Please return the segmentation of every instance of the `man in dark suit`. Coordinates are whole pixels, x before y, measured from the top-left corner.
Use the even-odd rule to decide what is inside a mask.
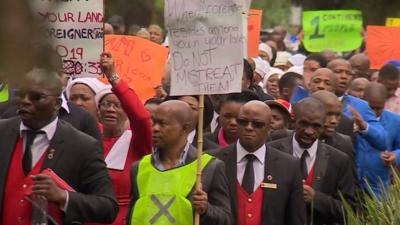
[[[187,103],[177,100],[170,100],[158,105],[153,121],[153,144],[155,148],[154,153],[145,157],[131,168],[132,195],[129,207],[128,224],[135,225],[148,224],[148,220],[153,224],[173,224],[193,224],[193,210],[200,214],[200,224],[209,225],[231,225],[231,217],[228,186],[223,162],[207,154],[202,155],[202,188],[195,188],[197,161],[196,150],[187,139],[188,135],[192,128],[192,111]]]
[[[325,123],[324,126],[324,130],[321,134],[320,138],[324,143],[337,149],[345,153],[349,156],[353,169],[354,174],[356,178],[355,152],[352,141],[350,137],[346,135],[338,133],[336,130],[339,124],[339,122],[342,116],[341,110],[342,106],[341,102],[337,98],[333,93],[326,91],[317,91],[311,95],[325,105],[324,106],[326,113]]]
[[[231,196],[231,205],[234,222],[233,224],[250,224],[300,225],[304,225],[306,215],[305,204],[303,198],[303,192],[299,167],[299,162],[293,157],[280,152],[274,148],[266,147],[265,142],[270,128],[271,112],[268,106],[264,103],[260,101],[250,101],[242,106],[237,119],[239,140],[230,146],[212,153],[225,162]]]
[[[318,140],[319,136],[323,131],[324,121],[326,114],[323,104],[316,99],[311,97],[304,99],[297,103],[294,109],[295,119],[295,133],[291,136],[271,142],[268,145],[301,159],[301,169],[304,182],[304,199],[307,204],[308,213],[307,222],[317,225],[343,223],[343,207],[340,196],[341,193],[344,198],[350,205],[354,205],[355,183],[348,156],[342,152],[325,144]]]
[[[112,188],[110,178],[104,161],[101,147],[99,142],[91,137],[77,130],[70,125],[58,119],[57,114],[61,104],[61,82],[55,72],[40,68],[34,68],[25,75],[23,80],[15,94],[19,117],[1,120],[0,127],[2,134],[0,141],[1,150],[0,175],[0,212],[1,224],[16,224],[20,222],[24,224],[30,224],[32,215],[32,205],[25,199],[36,196],[43,196],[49,201],[49,208],[53,204],[56,210],[49,214],[61,223],[68,224],[90,222],[111,223],[117,214],[118,208]],[[41,173],[45,169],[50,169],[68,184],[62,185],[56,177]],[[71,187],[74,191],[68,188],[67,185]]]

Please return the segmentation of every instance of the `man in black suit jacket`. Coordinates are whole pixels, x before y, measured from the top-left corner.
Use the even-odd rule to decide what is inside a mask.
[[[340,115],[339,121],[336,128],[336,132],[349,136],[354,143],[354,137],[355,139],[354,132],[354,121],[350,118],[345,115],[346,114],[341,113],[341,117]]]
[[[271,119],[271,112],[268,106],[260,101],[250,101],[241,108],[239,115],[237,119],[239,140],[234,144],[221,150],[210,152],[225,162],[231,196],[231,205],[234,222],[233,224],[245,224],[247,220],[255,219],[264,225],[270,224],[281,225],[305,225],[305,206],[303,198],[303,192],[299,168],[299,162],[293,157],[280,152],[273,148],[265,146],[266,138],[269,131],[269,123]],[[247,191],[248,197],[243,199],[243,189]],[[257,158],[250,161],[249,155]],[[257,198],[260,192],[262,192],[262,198]],[[254,207],[254,203],[261,208]],[[243,204],[249,204],[243,208]],[[248,208],[252,211],[247,212]]]
[[[329,224],[344,223],[343,207],[340,196],[340,192],[350,205],[354,206],[355,183],[348,156],[342,152],[325,144],[318,140],[319,136],[323,131],[324,120],[326,115],[323,104],[316,99],[309,97],[297,103],[294,109],[295,117],[295,125],[296,129],[294,135],[268,143],[268,146],[273,147],[301,159],[301,169],[304,181],[304,198],[308,207],[308,223],[314,220],[314,224]],[[314,215],[313,219],[309,215]]]
[[[3,224],[16,224],[18,215],[29,215],[24,219],[30,220],[30,213],[21,205],[12,209],[11,214],[8,203],[25,201],[16,187],[12,189],[10,185],[24,182],[28,179],[32,179],[32,194],[46,197],[49,202],[54,204],[63,211],[62,218],[64,224],[68,224],[88,222],[111,223],[117,214],[118,208],[112,188],[110,178],[104,160],[100,143],[91,137],[77,130],[67,123],[58,119],[57,115],[61,102],[61,82],[55,73],[44,69],[35,68],[26,74],[16,94],[16,100],[20,116],[0,121],[0,128],[2,132],[0,139],[1,152],[0,173],[0,214]],[[57,185],[55,180],[50,176],[34,172],[39,167],[38,171],[50,168],[62,179],[77,192],[68,191]],[[23,155],[22,161],[16,156]],[[35,132],[31,139],[28,137]],[[22,184],[23,188],[28,186]]]

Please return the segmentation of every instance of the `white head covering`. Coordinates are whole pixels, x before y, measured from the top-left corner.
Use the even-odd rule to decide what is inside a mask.
[[[287,71],[288,72],[292,72],[297,73],[303,76],[304,70],[303,66],[294,66],[290,67]]]
[[[253,59],[255,63],[255,72],[259,74],[263,79],[267,73],[268,73],[270,69],[270,65],[264,60],[260,59],[262,58],[256,57],[258,58],[253,58]]]
[[[72,87],[76,84],[84,84],[86,85],[96,94],[101,90],[105,88],[106,86],[105,84],[96,78],[88,77],[84,78],[77,78],[68,83],[67,87],[66,88],[66,94],[68,99],[70,98],[71,92]]]
[[[99,108],[100,101],[107,95],[113,93],[111,89],[112,89],[112,86],[110,85],[105,85],[105,87],[96,94],[95,99],[97,108]]]
[[[291,56],[292,55],[288,52],[284,51],[280,51],[276,53],[278,54],[277,55],[274,66],[285,65],[287,64],[288,60]]]
[[[301,54],[296,54],[292,56],[287,60],[294,66],[303,66],[304,62],[306,58],[307,57]]]
[[[271,60],[273,56],[271,47],[268,45],[264,43],[260,43],[259,46],[259,51],[263,51],[266,52],[269,57],[269,60]]]
[[[266,75],[263,80],[263,86],[262,86],[265,92],[267,93],[266,86],[268,79],[273,75],[278,75],[279,80],[281,77],[285,72],[282,70],[278,68],[272,67],[271,67],[269,71]]]

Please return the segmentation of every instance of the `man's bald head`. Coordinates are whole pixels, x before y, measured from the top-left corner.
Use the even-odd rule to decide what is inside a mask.
[[[323,90],[319,91],[318,91],[312,94],[311,97],[315,98],[325,105],[328,105],[334,103],[339,103],[340,105],[340,102],[337,97],[336,95],[331,92]]]
[[[345,65],[351,67],[351,66],[350,62],[342,58],[337,58],[335,59],[334,59],[327,64],[327,67],[332,70],[333,70],[335,66],[340,65]]]
[[[354,79],[350,84],[348,93],[353,96],[360,98],[363,98],[364,96],[364,91],[366,87],[370,82],[368,79],[361,77]]]
[[[178,100],[170,100],[164,102],[160,104],[157,111],[162,111],[167,112],[171,119],[173,119],[177,121],[181,124],[183,125],[187,123],[191,123],[192,111],[189,105],[186,103],[182,101]]]
[[[370,82],[366,87],[364,91],[364,100],[365,98],[368,102],[369,99],[374,99],[385,102],[387,98],[387,92],[386,87],[382,84],[374,82]]]
[[[335,74],[329,69],[327,68],[319,68],[312,74],[309,86],[310,91],[313,93],[320,90],[326,90],[332,92],[334,92],[336,87],[337,82]]]
[[[243,105],[240,110],[237,120],[239,141],[242,146],[248,151],[251,152],[255,151],[265,144],[267,136],[269,132],[270,125],[271,119],[271,111],[269,107],[264,103],[260,101],[254,100]]]
[[[294,108],[293,113],[294,111],[295,120],[305,114],[311,114],[320,115],[323,117],[325,117],[326,111],[325,113],[325,108],[322,102],[320,101],[316,98],[311,97],[307,97],[297,103]]]
[[[370,82],[366,87],[364,93],[364,98],[368,103],[370,107],[375,113],[377,117],[380,117],[384,109],[385,104],[387,97],[387,92],[386,87],[382,84],[374,82]]]
[[[358,53],[360,54],[356,54],[349,59],[349,61],[352,67],[355,77],[360,77],[369,78],[370,74],[369,75],[370,61],[368,57],[368,56],[362,53]]]

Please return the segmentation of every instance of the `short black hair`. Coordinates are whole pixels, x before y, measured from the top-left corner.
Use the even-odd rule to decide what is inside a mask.
[[[243,90],[242,92],[238,93],[231,93],[227,95],[222,99],[221,104],[221,108],[226,102],[230,102],[230,101],[234,102],[243,103],[244,104],[250,101],[255,100],[260,100],[258,96],[253,91],[249,90]]]
[[[390,64],[385,64],[380,70],[378,75],[379,79],[390,80],[399,80],[399,70],[394,65]]]
[[[297,85],[297,79],[302,79],[302,77],[300,74],[293,72],[286,72],[280,79],[278,84],[279,88],[280,92],[281,91],[285,88],[295,88]]]
[[[151,98],[150,98],[145,101],[144,105],[151,104],[160,105],[163,101],[163,99],[155,97]]]
[[[291,117],[290,113],[287,113],[289,112],[283,109],[283,108],[276,105],[269,105],[269,106],[271,110],[275,109],[279,111],[278,112],[283,116],[283,121],[284,119],[285,125],[289,128],[291,125]]]
[[[315,61],[319,63],[322,68],[326,67],[328,63],[326,59],[322,54],[318,53],[311,53],[313,54],[309,54],[306,58],[305,61]]]
[[[244,64],[243,67],[243,72],[246,76],[248,80],[252,83],[253,81],[254,72],[250,64],[247,59],[243,59]]]

